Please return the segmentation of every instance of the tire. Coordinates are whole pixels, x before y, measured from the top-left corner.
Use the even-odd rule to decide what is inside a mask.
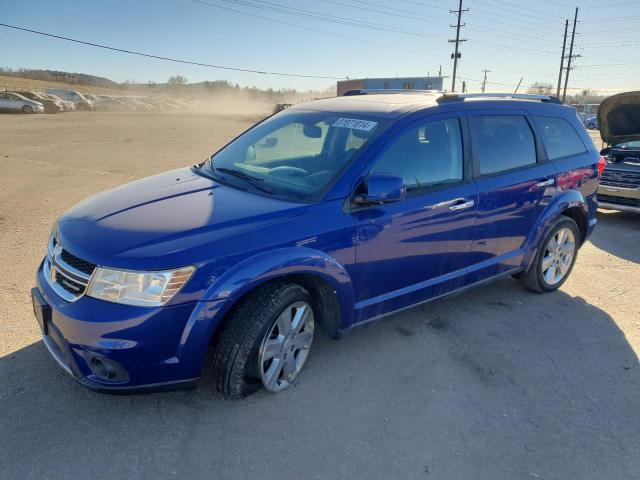
[[[307,358],[313,337],[314,320],[313,315],[312,298],[308,291],[299,285],[291,282],[275,282],[260,288],[239,302],[223,326],[214,344],[213,367],[213,377],[216,389],[224,396],[230,398],[240,398],[248,396],[264,386],[271,391],[279,391],[289,387],[299,372]],[[294,312],[305,318],[304,330],[297,334],[281,335],[278,329],[280,324],[290,314],[293,318]],[[289,371],[292,376],[278,380],[284,373],[287,365],[299,365],[295,372]],[[277,382],[269,384],[264,380],[268,371],[275,372]],[[267,360],[262,360],[270,355],[266,350],[273,347],[280,349],[278,354]],[[303,332],[307,341],[298,351],[295,338],[301,338]],[[289,353],[283,353],[286,348]]]
[[[589,123],[587,127],[588,129],[593,130],[596,128],[595,125],[596,124],[590,123]]]
[[[34,113],[34,111],[32,107],[28,105],[24,105],[22,108],[22,112],[26,114],[30,114]]]
[[[525,288],[535,292],[542,293],[554,291],[561,287],[570,275],[577,257],[580,235],[578,227],[574,220],[564,216],[555,222],[550,231],[543,239],[533,262],[529,269],[518,278]],[[561,240],[566,247],[554,247],[559,241],[561,232],[565,232],[566,238]],[[573,242],[570,259],[567,258],[568,246],[567,242]]]

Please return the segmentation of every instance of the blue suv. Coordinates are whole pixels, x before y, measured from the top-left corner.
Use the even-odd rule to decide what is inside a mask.
[[[83,385],[103,392],[195,387],[203,368],[211,368],[216,388],[228,397],[243,397],[262,387],[275,392],[290,386],[306,362],[318,327],[334,339],[352,327],[504,275],[518,278],[526,288],[538,292],[556,291],[570,275],[579,248],[596,225],[596,192],[604,164],[573,108],[561,105],[554,97],[525,95],[351,92],[346,96],[293,106],[255,125],[200,164],[149,177],[91,197],[60,216],[53,228],[31,297],[45,343],[55,360]],[[212,364],[203,362],[208,348],[213,348]]]

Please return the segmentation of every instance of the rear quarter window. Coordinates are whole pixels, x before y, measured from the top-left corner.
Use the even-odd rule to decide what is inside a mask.
[[[550,117],[534,116],[533,118],[543,140],[549,159],[553,160],[569,156],[582,154],[587,151],[585,145],[572,125],[565,119],[557,117]]]

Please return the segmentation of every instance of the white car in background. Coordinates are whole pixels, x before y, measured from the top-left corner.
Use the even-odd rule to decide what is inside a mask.
[[[19,94],[11,92],[0,92],[0,110],[9,112],[36,113],[44,113],[44,105],[39,102],[31,100]]]

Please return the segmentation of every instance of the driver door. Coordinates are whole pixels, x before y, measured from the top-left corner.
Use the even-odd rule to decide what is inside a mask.
[[[471,177],[466,130],[466,119],[462,116],[448,114],[428,117],[412,123],[377,158],[371,172],[392,174],[404,177],[408,196],[402,201],[358,209],[352,212],[356,222],[356,321],[362,321],[427,300],[463,286],[465,270],[470,261],[470,250],[474,235],[477,199],[477,189]]]

